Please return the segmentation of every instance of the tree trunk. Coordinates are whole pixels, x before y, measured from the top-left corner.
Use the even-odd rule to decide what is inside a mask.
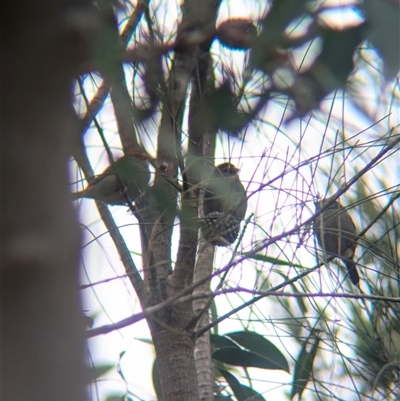
[[[210,334],[207,332],[197,338],[195,346],[194,355],[196,363],[196,367],[198,378],[200,401],[213,401],[213,367],[211,357],[211,353]],[[199,254],[196,262],[196,266],[194,278],[194,282],[211,275],[214,256],[214,248],[211,244],[206,245],[205,241],[201,241],[199,247],[202,250]],[[201,298],[193,301],[193,309],[196,316],[202,314],[196,326],[196,331],[208,325],[210,321],[209,314],[209,308],[205,309],[209,300],[206,298]],[[207,293],[210,289],[210,281],[206,281],[200,286],[194,290],[194,294],[200,293]]]
[[[198,390],[195,366],[193,357],[194,339],[187,331],[170,330],[164,328],[152,334],[153,341],[157,352],[157,359],[163,392],[163,401],[198,401]]]
[[[24,401],[83,400],[85,382],[83,364],[84,343],[83,334],[84,329],[78,293],[79,232],[74,211],[70,202],[67,163],[70,151],[69,140],[77,129],[71,107],[71,78],[76,72],[81,58],[82,44],[78,26],[74,27],[74,12],[88,12],[84,2],[44,1],[8,2],[2,16],[4,61],[3,72],[4,103],[3,107],[2,200],[3,209],[2,220],[3,253],[2,258],[2,351],[3,378],[2,393],[4,400]]]

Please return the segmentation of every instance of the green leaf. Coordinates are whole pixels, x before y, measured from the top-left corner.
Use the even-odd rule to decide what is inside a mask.
[[[246,253],[243,255],[249,259],[251,259],[268,263],[281,266],[288,266],[293,267],[304,268],[304,266],[303,265],[295,264],[286,260],[281,260],[274,257],[270,257],[265,255],[259,254],[251,255],[251,253],[248,257]]]
[[[293,385],[291,395],[292,400],[296,394],[299,394],[299,398],[301,398],[303,392],[306,387],[312,372],[313,365],[318,349],[320,338],[312,332],[310,336],[304,343],[295,367],[293,378]],[[306,349],[310,347],[311,343],[311,347],[309,351]]]
[[[211,321],[215,321],[218,317],[218,315],[216,303],[214,298],[211,303],[210,312]],[[212,330],[213,334],[218,335],[218,324],[212,328]]]
[[[112,394],[108,395],[105,399],[105,401],[126,401],[125,394],[120,394],[116,393],[118,394]]]
[[[251,53],[251,65],[255,68],[263,70],[266,63],[269,61],[270,49],[274,49],[283,45],[285,36],[285,29],[296,19],[305,14],[305,0],[281,0],[272,2],[272,6],[266,16],[261,22],[263,28],[260,33],[258,42]]]
[[[124,356],[126,352],[125,350],[121,352],[120,351],[119,358],[119,362],[117,366],[117,371],[121,377],[124,382],[127,382],[127,380],[124,375],[124,373],[121,367],[121,361]]]
[[[113,364],[104,364],[102,365],[98,365],[88,369],[88,374],[89,380],[90,382],[94,381],[109,371],[115,368],[115,365]]]
[[[302,315],[306,315],[307,311],[307,308],[303,297],[295,297],[295,301],[296,301],[302,313]],[[299,293],[302,292],[298,290],[296,285],[294,284],[296,283],[293,283],[289,284],[293,289],[295,293]],[[281,276],[284,280],[287,280],[287,276],[279,272],[276,273]],[[293,264],[290,266],[294,266]]]
[[[259,355],[249,351],[243,350],[237,347],[224,347],[215,351],[212,355],[213,358],[220,361],[231,365],[245,367],[255,367],[263,369],[281,369],[285,370],[282,366],[278,365],[274,362],[263,357]]]
[[[336,85],[334,87],[344,86],[347,80],[348,76],[352,71],[354,66],[353,59],[355,49],[361,42],[365,36],[366,28],[366,24],[360,24],[360,25],[340,30],[325,28],[322,29],[322,37],[323,41],[322,50],[316,61],[329,71],[332,75],[331,79],[334,79]]]
[[[224,378],[228,383],[230,387],[238,401],[246,400],[247,397],[245,392],[240,383],[236,378],[236,377],[227,371],[222,369],[218,369]]]
[[[264,397],[263,397],[257,392],[251,388],[247,386],[240,383],[236,377],[229,372],[223,369],[219,369],[220,372],[225,379],[228,383],[230,387],[238,401],[244,401],[248,400],[255,401],[266,401]]]
[[[395,1],[373,1],[369,0],[363,2],[364,11],[368,22],[368,30],[367,34],[368,38],[376,48],[383,59],[385,63],[385,67],[384,71],[386,78],[391,79],[397,75],[400,68],[400,46],[399,23],[399,4]]]
[[[155,358],[153,363],[152,374],[153,386],[156,392],[157,398],[158,401],[162,401],[162,389],[159,371],[158,367],[157,358]]]
[[[271,367],[267,367],[270,369],[281,369],[286,371],[290,373],[289,365],[286,359],[279,349],[272,343],[263,336],[251,331],[241,331],[237,332],[227,333],[226,335],[239,344],[245,348],[260,356],[264,359],[269,362]]]
[[[239,347],[232,341],[224,336],[219,335],[215,334],[211,334],[210,337],[211,344],[215,346],[216,348],[231,347],[235,347],[239,349]]]
[[[83,316],[82,316],[84,320],[86,327],[87,328],[93,328],[94,322],[94,315],[92,316],[87,315],[83,314]]]
[[[217,394],[215,395],[214,396],[213,401],[236,401],[229,395]]]
[[[299,307],[303,316],[305,316],[306,315],[308,311],[303,297],[295,297],[295,300]],[[300,293],[300,292],[297,288],[297,287],[293,282],[291,285],[294,291],[295,292]]]
[[[247,123],[249,119],[247,114],[237,109],[238,101],[236,95],[232,90],[228,82],[224,82],[220,87],[216,89],[211,93],[205,95],[205,100],[211,109],[214,110],[214,116],[217,128],[237,136],[239,132]]]
[[[141,338],[136,338],[134,339],[150,345],[153,345],[153,343],[151,339]]]
[[[244,400],[253,401],[266,401],[266,399],[253,389],[249,387],[242,384],[243,385],[241,385],[245,393],[247,398]]]

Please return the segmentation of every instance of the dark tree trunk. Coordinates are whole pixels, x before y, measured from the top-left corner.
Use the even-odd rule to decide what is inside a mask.
[[[70,152],[69,141],[77,127],[71,110],[71,82],[82,56],[81,34],[76,12],[83,12],[86,3],[82,1],[8,1],[2,14],[3,73],[2,148],[2,285],[2,365],[3,369],[2,386],[3,399],[17,401],[36,400],[44,401],[84,399],[83,340],[83,319],[81,315],[78,287],[79,233],[75,215],[69,197],[67,162]]]

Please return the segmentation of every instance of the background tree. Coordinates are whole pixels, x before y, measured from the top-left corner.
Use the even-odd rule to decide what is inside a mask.
[[[75,103],[83,121],[98,113],[93,125],[103,139],[105,149],[119,137],[124,154],[132,147],[148,155],[154,176],[146,193],[135,202],[131,216],[119,216],[117,225],[134,225],[121,231],[131,247],[126,248],[102,204],[99,213],[119,250],[119,254],[146,315],[156,355],[152,376],[159,400],[268,399],[272,384],[256,384],[255,379],[260,377],[252,367],[265,369],[276,383],[286,383],[286,398],[339,398],[396,397],[396,336],[393,325],[399,314],[395,303],[389,301],[398,294],[378,289],[385,280],[396,283],[397,262],[396,225],[398,142],[398,92],[381,80],[394,75],[382,64],[371,44],[376,18],[365,20],[361,6],[358,13],[352,8],[285,0],[263,5],[254,2],[241,18],[229,16],[238,4],[186,1],[181,8],[168,1],[114,10],[98,4],[115,42],[125,49],[128,29],[133,33],[121,58],[117,54],[114,68],[110,68],[110,48],[99,62],[100,75],[82,76]],[[229,161],[241,168],[240,175],[247,190],[249,208],[238,243],[216,250],[203,239],[198,208],[213,165]],[[355,258],[361,277],[360,289],[352,285],[341,264],[329,262],[329,269],[320,266],[327,256],[319,252],[319,264],[314,264],[317,246],[311,228],[317,199],[333,195],[339,198],[355,222],[359,241]],[[388,105],[372,111],[366,103],[365,79],[373,81],[368,96],[381,92]],[[135,352],[127,348],[119,359],[119,372],[128,384],[129,364],[135,365]],[[113,120],[114,116],[97,106],[100,94],[114,112],[118,135],[105,132],[105,119]],[[111,278],[90,272],[89,289]],[[134,399],[146,397],[133,384],[124,396]],[[91,337],[128,323],[121,319],[121,324],[94,328]],[[393,167],[396,177],[385,182],[382,164]],[[74,155],[80,166],[89,165],[82,147]],[[378,332],[379,352],[374,356],[367,352]],[[132,241],[135,226],[141,234],[141,250]],[[388,257],[385,267],[377,253],[377,241]],[[386,313],[377,313],[375,303],[386,304]],[[213,304],[215,309],[211,325],[206,310]],[[389,229],[379,234],[379,227],[386,218]],[[106,84],[111,88],[110,97],[105,99],[103,89]],[[143,256],[131,259],[128,249]],[[127,320],[131,322],[143,317],[140,313]],[[125,61],[124,78],[119,59]],[[243,374],[231,369],[241,365]],[[369,300],[366,294],[384,298]],[[133,329],[134,337],[144,336]],[[92,160],[99,160],[101,149]],[[94,173],[84,170],[88,178]]]

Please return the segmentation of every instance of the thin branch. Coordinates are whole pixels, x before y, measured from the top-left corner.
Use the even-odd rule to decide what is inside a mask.
[[[267,291],[256,291],[245,288],[238,287],[230,289],[226,289],[215,293],[211,292],[195,293],[184,296],[178,298],[174,297],[167,300],[157,305],[147,308],[142,312],[133,315],[118,322],[108,325],[106,325],[86,331],[86,337],[91,338],[98,335],[105,334],[118,330],[133,324],[166,308],[166,307],[180,303],[186,303],[193,300],[215,296],[225,295],[229,293],[235,293],[242,292],[252,294],[258,294],[259,296],[243,304],[217,319],[196,333],[196,337],[200,336],[210,329],[239,311],[263,298],[271,296],[289,298],[324,298],[366,300],[395,303],[400,303],[400,297],[392,297],[362,294],[336,293],[301,293],[276,291],[281,288],[289,282],[294,280],[288,280],[283,283],[274,287]]]
[[[125,269],[125,271],[131,282],[133,287],[137,293],[140,301],[144,303],[144,296],[143,289],[144,291],[143,281],[127,247],[125,242],[107,206],[101,202],[96,201],[97,208],[109,234],[114,242],[115,245]],[[101,128],[96,119],[94,119],[96,125],[107,149],[110,154],[110,151],[104,138]],[[93,174],[93,170],[86,168],[82,170],[89,181]],[[78,149],[78,153],[87,157],[84,145],[81,142],[82,149]],[[79,160],[76,160],[80,168],[84,167],[79,164]]]
[[[83,136],[86,132],[102,107],[108,94],[109,94],[110,88],[109,84],[103,81],[91,101],[87,104],[87,108],[86,113],[81,120],[81,130],[80,135]],[[83,88],[81,88],[83,93],[84,93]]]
[[[294,228],[277,236],[264,240],[262,244],[249,252],[244,256],[235,261],[229,263],[221,269],[216,271],[209,277],[204,277],[168,299],[161,304],[154,307],[158,307],[163,308],[172,304],[181,297],[191,293],[196,287],[228,270],[233,266],[242,262],[250,256],[254,256],[259,252],[279,240],[289,235],[295,234],[302,226],[310,224],[320,212],[319,211],[300,225],[295,226]],[[269,294],[295,282],[317,270],[323,265],[320,264],[313,267],[291,279],[287,280],[280,284],[272,288],[264,294],[258,296],[234,309],[225,315],[217,319],[196,333],[197,337],[201,335],[228,317],[232,315],[263,298]],[[346,187],[346,190],[364,174],[385,154],[400,142],[400,138],[398,138],[386,147],[374,158],[355,176],[350,180]],[[138,317],[125,319],[122,324],[124,327],[144,318],[150,313],[154,313],[160,309],[149,309],[137,315],[134,315]],[[101,330],[115,330],[110,325],[105,328],[93,333],[92,335],[103,334]],[[344,190],[338,191],[335,198],[337,199]],[[368,296],[363,294],[358,297],[362,298]],[[386,299],[388,297],[382,297]]]
[[[110,90],[110,84],[104,81],[99,88],[89,104],[88,103],[86,114],[81,120],[82,127],[81,136],[84,135],[94,119],[103,106],[104,102],[108,95]],[[149,1],[144,0],[140,0],[136,6],[129,19],[123,31],[120,36],[119,40],[119,44],[118,48],[126,48],[126,47],[142,16],[145,10],[148,6]]]
[[[143,303],[145,299],[144,288],[144,283],[132,258],[131,253],[127,246],[125,241],[118,228],[107,206],[100,202],[96,201],[96,205],[99,211],[100,216],[108,231],[110,236],[114,243],[126,272],[138,296],[139,300]]]

